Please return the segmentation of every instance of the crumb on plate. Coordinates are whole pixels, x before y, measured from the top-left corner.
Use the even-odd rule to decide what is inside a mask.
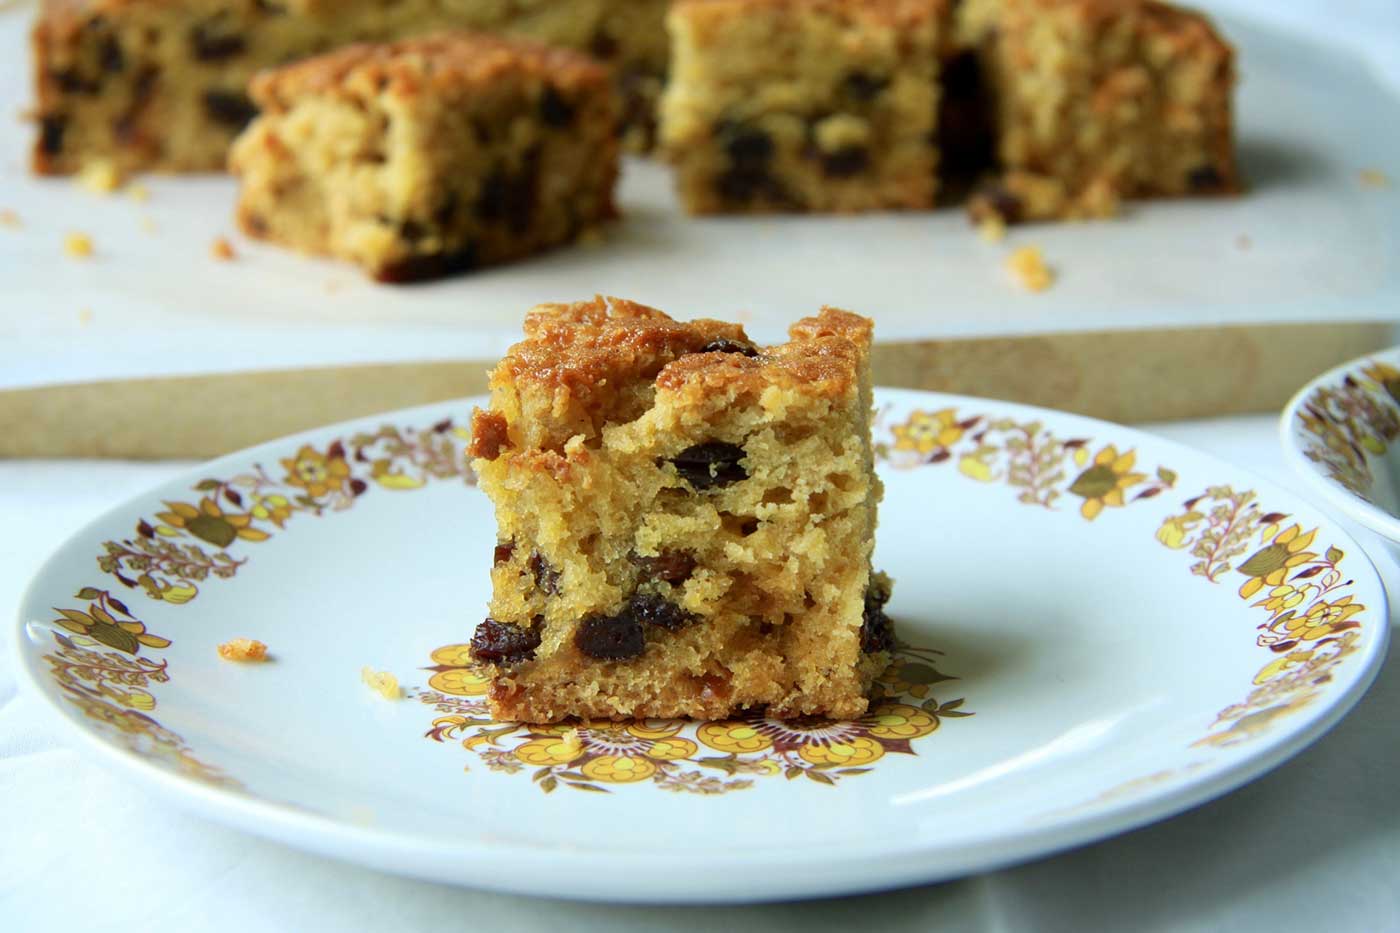
[[[94,193],[106,195],[118,190],[123,185],[123,179],[119,170],[112,161],[100,158],[85,165],[78,175],[76,180],[79,185]]]
[[[94,246],[91,237],[81,232],[69,232],[64,239],[64,250],[67,255],[73,258],[85,259],[93,256]]]
[[[21,226],[21,221],[19,215],[14,211],[10,209],[0,209],[0,226],[11,228],[17,228]]]
[[[220,261],[232,261],[238,257],[231,243],[224,237],[220,236],[215,238],[211,244],[210,251],[213,258]]]
[[[219,644],[217,649],[220,656],[226,660],[240,662],[260,662],[267,659],[267,645],[260,641],[247,638],[236,638],[229,641]]]
[[[1366,168],[1359,171],[1359,179],[1364,186],[1374,188],[1388,188],[1390,185],[1390,180],[1386,174],[1378,169],[1370,168]]]
[[[571,754],[576,753],[582,749],[582,744],[579,729],[576,727],[568,730],[561,735],[561,741],[567,751]]]
[[[1015,250],[1009,257],[1007,261],[1008,268],[1015,274],[1023,286],[1033,292],[1045,291],[1053,284],[1055,277],[1053,270],[1046,265],[1041,249],[1035,246],[1025,246]]]
[[[361,672],[362,681],[386,700],[398,700],[402,695],[397,678],[393,674],[386,672],[378,672],[365,665]]]

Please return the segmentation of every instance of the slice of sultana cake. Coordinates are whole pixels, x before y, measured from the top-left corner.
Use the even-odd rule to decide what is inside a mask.
[[[472,451],[481,486],[495,503],[498,525],[490,616],[474,631],[473,655],[492,670],[491,707],[498,719],[551,722],[567,718],[724,717],[744,709],[765,708],[774,716],[858,717],[866,711],[872,679],[887,665],[894,637],[883,609],[890,581],[870,568],[881,483],[874,475],[871,442],[870,320],[832,307],[793,325],[788,343],[762,349],[748,340],[741,326],[710,320],[683,322],[629,300],[599,299],[536,308],[526,317],[525,337],[493,371],[491,410],[474,412]]]

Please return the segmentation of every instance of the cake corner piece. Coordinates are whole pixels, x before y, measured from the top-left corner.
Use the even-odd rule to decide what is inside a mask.
[[[779,718],[812,715],[854,719],[865,713],[874,679],[887,666],[894,637],[884,610],[890,581],[870,568],[880,483],[874,474],[870,431],[869,320],[831,307],[793,325],[788,343],[760,348],[737,325],[709,320],[682,322],[632,301],[600,299],[537,308],[527,317],[526,336],[492,372],[492,406],[474,414],[471,452],[480,484],[495,504],[498,527],[489,614],[472,635],[473,656],[491,670],[490,706],[497,719],[547,723],[566,719],[721,718],[759,709]]]
[[[360,44],[260,74],[250,85],[261,114],[234,143],[229,165],[241,183],[237,213],[244,232],[306,252],[328,254],[355,261],[381,282],[412,282],[512,260],[568,242],[614,216],[613,192],[618,170],[617,113],[609,71],[580,53],[523,40],[445,32],[387,44]]]

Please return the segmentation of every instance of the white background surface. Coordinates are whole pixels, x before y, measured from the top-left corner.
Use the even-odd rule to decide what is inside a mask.
[[[0,929],[9,930],[452,930],[527,929],[610,930],[821,929],[872,925],[899,930],[1400,930],[1400,719],[1400,669],[1390,664],[1355,711],[1333,732],[1292,762],[1232,795],[1156,826],[1028,865],[946,884],[834,901],[728,908],[660,908],[591,906],[479,893],[398,879],[296,852],[188,817],[66,749],[52,737],[34,701],[16,696],[8,658],[0,653]],[[8,626],[22,589],[49,551],[96,513],[184,469],[185,464],[0,462],[0,616]],[[1272,418],[1254,417],[1156,427],[1157,432],[1248,467],[1316,502],[1282,464]],[[1400,568],[1376,538],[1347,524],[1377,564],[1391,594],[1400,592]]]
[[[622,908],[578,905],[485,894],[396,879],[296,852],[188,817],[115,778],[54,741],[31,700],[16,697],[5,648],[0,648],[0,930],[421,930],[564,929],[575,930],[883,928],[897,930],[1400,930],[1400,669],[1390,664],[1357,709],[1335,731],[1278,771],[1218,801],[1151,828],[1024,866],[952,883],[842,901],[735,908]],[[185,468],[183,464],[0,463],[0,623],[9,626],[22,589],[49,551],[98,512]],[[1392,0],[1271,4],[1238,0],[1217,7],[1259,11],[1306,32],[1365,49],[1393,88],[1400,88],[1400,6]],[[1237,462],[1312,498],[1283,468],[1271,418],[1244,418],[1160,427],[1160,433]],[[1394,599],[1400,592],[1400,568],[1372,535],[1351,528],[1376,562]],[[21,312],[0,278],[0,325],[12,326]],[[98,343],[88,335],[75,352],[89,353]]]

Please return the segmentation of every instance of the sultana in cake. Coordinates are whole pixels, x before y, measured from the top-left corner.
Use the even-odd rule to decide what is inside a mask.
[[[536,722],[657,717],[722,718],[742,710],[764,708],[774,717],[816,715],[853,719],[866,712],[872,680],[888,663],[894,635],[884,611],[890,580],[870,569],[880,483],[873,471],[870,425],[869,319],[830,307],[793,325],[787,344],[756,347],[738,325],[709,320],[681,322],[632,301],[600,299],[539,307],[528,313],[524,336],[492,373],[492,407],[474,412],[471,451],[479,481],[495,505],[498,526],[489,617],[474,630],[472,652],[493,673],[489,702],[498,719]]]
[[[583,54],[522,40],[456,33],[415,38],[387,45],[356,45],[258,75],[251,91],[262,113],[234,145],[229,165],[241,183],[237,217],[245,232],[308,252],[332,254],[360,263],[378,280],[398,282],[421,280],[513,259],[571,240],[615,215],[612,190],[618,173],[617,108],[608,71]]]

